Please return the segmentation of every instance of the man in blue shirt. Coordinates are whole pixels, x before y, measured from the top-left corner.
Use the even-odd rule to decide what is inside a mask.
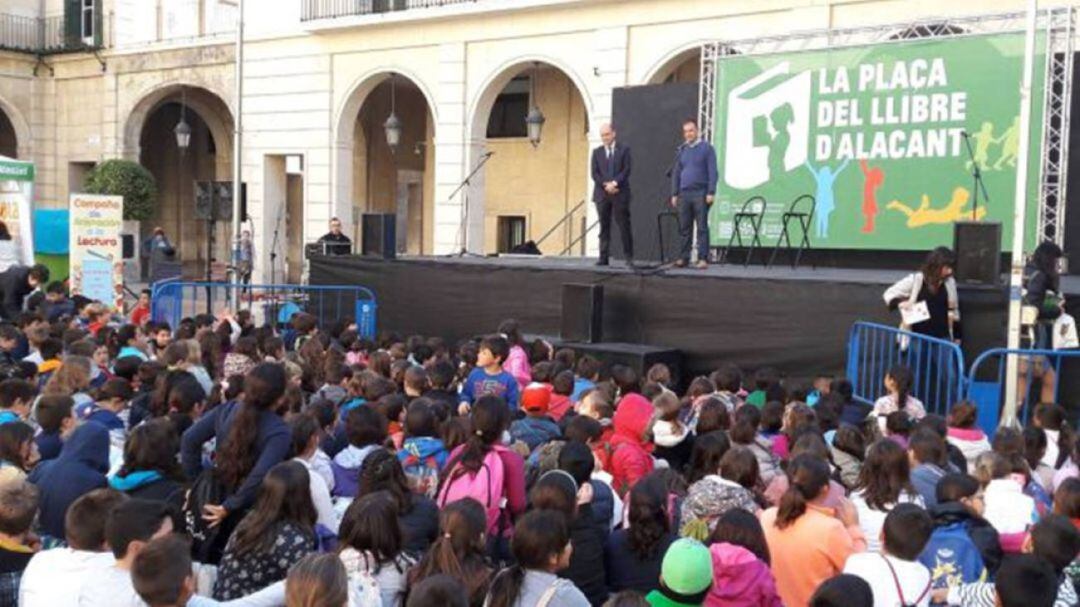
[[[697,269],[707,268],[709,248],[708,211],[714,200],[717,183],[717,161],[715,151],[711,145],[700,138],[696,120],[687,118],[682,125],[684,142],[679,148],[672,172],[672,189],[671,206],[677,210],[681,242],[679,259],[675,263],[676,267],[684,267],[689,263],[695,224],[697,240]]]

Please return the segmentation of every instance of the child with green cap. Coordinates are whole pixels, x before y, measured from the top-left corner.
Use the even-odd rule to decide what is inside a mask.
[[[701,543],[695,540],[684,538],[672,543],[665,554],[661,567],[660,588],[649,593],[646,598],[651,607],[699,607],[703,604],[713,582],[712,560],[708,549]]]

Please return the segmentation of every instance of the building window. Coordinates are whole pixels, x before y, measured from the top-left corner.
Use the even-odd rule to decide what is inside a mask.
[[[84,43],[93,46],[95,39],[95,6],[96,0],[81,0],[81,37]]]
[[[524,244],[526,239],[526,217],[522,216],[499,216],[497,227],[497,253],[511,253],[517,247]]]
[[[529,76],[519,76],[510,81],[496,99],[489,117],[489,123],[487,129],[487,135],[488,139],[503,138],[522,138],[527,137],[525,119],[528,113],[529,97]]]

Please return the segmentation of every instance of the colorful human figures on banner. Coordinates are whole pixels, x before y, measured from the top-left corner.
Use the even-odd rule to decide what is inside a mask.
[[[928,194],[922,194],[921,203],[917,209],[913,209],[909,206],[897,200],[888,203],[887,208],[903,213],[907,218],[906,227],[911,228],[917,228],[932,225],[938,225],[951,224],[957,221],[973,219],[971,211],[965,208],[970,200],[970,193],[966,188],[958,187],[953,191],[951,202],[941,208],[931,208],[931,202]],[[985,206],[979,206],[974,218],[979,221],[985,217],[987,210]]]
[[[974,143],[973,155],[974,161],[982,171],[998,171],[1003,170],[1005,165],[1014,169],[1017,164],[1019,148],[1019,117],[1015,117],[1009,128],[999,137],[994,136],[995,125],[988,121],[982,123],[980,130],[969,136]],[[1000,152],[996,161],[991,164],[990,159],[990,148],[995,145],[1000,145]],[[972,170],[972,160],[969,159],[965,164],[967,170]]]
[[[831,215],[835,208],[835,200],[834,185],[837,178],[850,162],[846,159],[834,172],[829,166],[825,165],[815,170],[814,166],[807,159],[805,166],[814,178],[816,184],[815,201],[816,199],[815,228],[816,237],[823,239],[828,238],[828,231]]]
[[[879,210],[877,203],[877,191],[883,184],[885,180],[885,173],[880,166],[870,167],[865,159],[860,159],[860,167],[864,177],[862,212],[865,221],[860,231],[865,234],[872,234],[875,230],[875,220]]]

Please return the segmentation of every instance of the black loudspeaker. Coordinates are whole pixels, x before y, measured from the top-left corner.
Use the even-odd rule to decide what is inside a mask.
[[[563,283],[562,298],[561,335],[562,340],[573,342],[594,343],[602,341],[603,309],[603,287],[599,285]]]
[[[999,285],[1000,277],[1002,225],[996,222],[957,221],[954,225],[954,248],[957,258],[954,276],[959,283],[993,285]]]
[[[122,252],[122,259],[134,259],[136,255],[135,236],[131,234],[121,234]]]
[[[392,214],[363,214],[362,219],[362,254],[366,256],[373,256],[393,260],[396,256],[396,216]]]

